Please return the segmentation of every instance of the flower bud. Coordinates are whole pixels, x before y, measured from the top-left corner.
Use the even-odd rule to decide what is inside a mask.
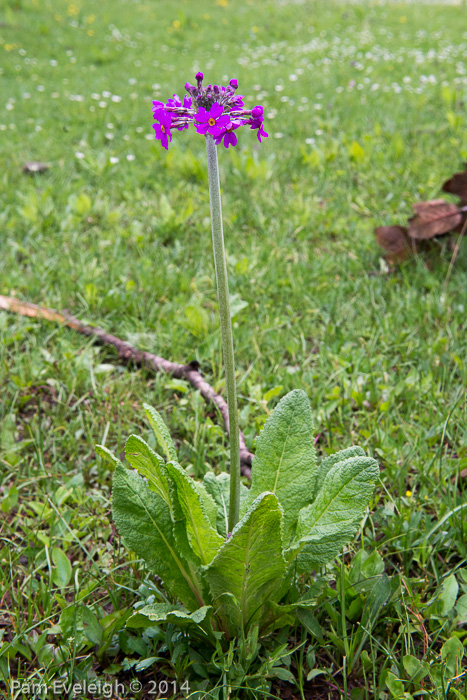
[[[252,110],[252,116],[256,119],[262,119],[263,115],[263,107],[261,106],[255,106]]]

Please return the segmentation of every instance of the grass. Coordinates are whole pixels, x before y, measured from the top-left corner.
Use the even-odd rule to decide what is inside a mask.
[[[264,104],[268,137],[259,147],[252,133],[241,133],[237,149],[219,152],[231,292],[236,297],[235,334],[241,424],[250,446],[278,398],[293,388],[305,388],[313,404],[321,455],[357,443],[380,459],[381,479],[369,514],[353,547],[327,573],[331,577],[314,615],[270,643],[303,647],[277,662],[295,678],[294,686],[283,669],[271,690],[286,697],[319,697],[390,698],[423,691],[433,698],[466,698],[466,676],[443,646],[451,637],[467,641],[466,469],[467,465],[465,249],[447,280],[451,252],[443,242],[431,258],[413,260],[387,275],[371,232],[376,225],[405,222],[414,202],[439,196],[441,184],[467,159],[466,120],[465,7],[439,4],[209,1],[187,2],[8,0],[0,11],[1,155],[4,165],[0,180],[0,293],[71,312],[146,349],[183,363],[196,358],[216,390],[224,391],[211,244],[204,143],[195,133],[177,133],[167,154],[152,140],[151,99],[167,99],[201,68],[210,82],[236,76],[249,105]],[[217,415],[185,383],[119,364],[115,354],[61,327],[1,313],[0,318],[0,466],[2,519],[0,523],[0,667],[5,697],[32,697],[26,686],[12,692],[12,682],[52,684],[53,680],[142,683],[132,696],[143,697],[153,688],[162,696],[189,679],[191,689],[202,687],[203,661],[185,638],[156,629],[134,635],[123,628],[135,602],[158,594],[159,584],[121,545],[110,515],[111,472],[93,453],[96,442],[121,452],[127,434],[150,434],[142,419],[141,402],[153,403],[166,417],[184,463],[196,475],[227,467],[227,443]],[[50,163],[47,173],[30,177],[21,172],[30,159]],[[425,677],[409,656],[432,664]],[[213,688],[214,670],[203,687]],[[171,688],[150,685],[166,679]]]

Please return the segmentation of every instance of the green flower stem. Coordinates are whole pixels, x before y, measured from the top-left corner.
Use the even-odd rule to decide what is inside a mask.
[[[216,275],[225,372],[229,422],[228,428],[230,440],[230,475],[229,532],[231,532],[239,519],[240,489],[240,459],[239,426],[237,402],[233,342],[228,283],[223,234],[221,201],[219,175],[217,156],[217,149],[212,136],[207,135],[206,139],[210,201],[212,236]]]

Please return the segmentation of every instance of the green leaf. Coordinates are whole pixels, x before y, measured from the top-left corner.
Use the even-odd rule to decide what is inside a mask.
[[[301,623],[310,634],[324,644],[324,636],[320,625],[318,621],[311,611],[305,608],[299,608],[297,611],[297,615]]]
[[[349,573],[349,581],[356,589],[360,593],[364,591],[370,591],[373,587],[375,583],[375,577],[379,577],[384,572],[384,562],[381,556],[376,549],[370,553],[364,550],[359,550],[353,559]]]
[[[404,698],[404,685],[403,681],[395,676],[395,674],[389,671],[386,677],[386,684],[392,695],[397,698]]]
[[[140,475],[147,479],[151,488],[163,498],[172,514],[172,508],[167,471],[164,460],[148,446],[146,442],[138,436],[130,435],[126,442],[125,451],[125,455],[127,460],[133,468],[137,470]]]
[[[314,498],[317,471],[313,432],[313,426],[310,403],[305,393],[299,390],[295,390],[286,395],[279,403],[267,421],[256,442],[256,452],[253,460],[250,496],[252,500],[265,491],[275,494],[284,509],[284,537],[289,538],[295,527],[299,511]]]
[[[19,492],[16,486],[12,486],[10,489],[6,488],[5,489],[3,498],[1,499],[0,506],[2,512],[7,514],[13,509],[17,507],[19,496]]]
[[[90,608],[83,606],[81,613],[82,613],[82,618],[83,630],[85,635],[89,641],[96,645],[102,641],[104,631],[96,616]]]
[[[230,312],[231,319],[233,319],[238,316],[238,314],[245,308],[249,306],[248,302],[242,299],[239,294],[234,294],[229,296]]]
[[[230,473],[222,472],[216,476],[213,472],[207,472],[203,479],[203,484],[206,490],[213,498],[217,507],[217,530],[225,537],[227,536],[228,528],[229,504],[230,494]],[[243,483],[240,483],[240,518],[242,518],[248,508],[249,490]]]
[[[451,573],[442,583],[438,597],[436,606],[438,614],[445,616],[450,612],[455,605],[459,587],[455,576]]]
[[[467,624],[467,593],[459,597],[458,602],[457,600],[455,611],[456,609],[457,619],[460,624]]]
[[[264,493],[256,499],[243,518],[235,527],[230,537],[224,544],[209,566],[204,567],[206,580],[210,588],[213,600],[223,608],[235,629],[243,629],[260,619],[262,607],[266,601],[275,602],[275,595],[279,589],[286,572],[286,564],[281,551],[281,536],[282,510],[276,496],[270,493]],[[225,593],[232,596],[238,607],[222,597]]]
[[[365,456],[364,450],[358,446],[352,446],[352,447],[342,450],[327,457],[321,461],[318,469],[316,490],[317,494],[321,489],[326,476],[330,469],[338,463],[352,457],[359,456]]]
[[[298,571],[309,571],[328,562],[335,557],[350,540],[355,533],[371,497],[379,472],[378,464],[373,458],[357,456],[338,463],[330,469],[326,476],[322,487],[313,503],[300,511],[297,528],[297,540],[287,553],[288,560],[292,561],[297,558]]]
[[[261,617],[260,625],[261,631],[261,636],[265,636],[271,634],[274,630],[293,625],[296,621],[296,606],[292,605],[280,605],[274,602],[266,601]]]
[[[176,460],[178,459],[174,444],[167,427],[157,410],[147,404],[143,403],[143,407],[149,422],[156,438],[157,442],[166,456],[167,460]]]
[[[190,546],[198,557],[203,565],[209,564],[218,551],[224,540],[220,534],[212,527],[210,521],[198,492],[197,485],[181,466],[174,462],[168,462],[167,467],[170,478],[175,482],[177,497],[186,520],[186,527]]]
[[[162,603],[158,604],[150,604],[138,610],[135,614],[131,616],[127,623],[128,627],[136,628],[153,626],[162,622],[173,624],[178,627],[185,627],[194,625],[201,626],[208,621],[212,615],[213,609],[211,606],[204,606],[190,613],[180,605],[176,606],[169,604]]]
[[[409,654],[404,656],[402,660],[404,668],[411,681],[416,684],[419,684],[422,679],[428,674],[429,670],[429,664]]]
[[[64,588],[69,584],[72,574],[72,566],[66,554],[59,548],[54,547],[52,551],[52,559],[55,566],[52,576],[53,581],[57,587]]]
[[[381,613],[391,594],[391,586],[390,581],[387,575],[383,574],[373,585],[366,601],[361,620],[355,639],[355,644],[358,643],[358,647],[356,651],[352,656],[350,671],[358,660],[363,647],[365,643],[372,631]]]
[[[457,675],[461,670],[461,662],[464,655],[464,648],[462,643],[458,638],[453,636],[448,639],[443,645],[441,649],[441,658],[446,664],[448,670],[451,676]]]
[[[119,465],[115,470],[112,495],[112,510],[115,523],[128,548],[132,549],[137,555],[144,559],[153,570],[163,581],[168,591],[177,597],[190,610],[194,610],[203,604],[196,581],[186,561],[178,551],[173,531],[173,526],[168,506],[162,498],[150,488],[138,474]]]
[[[98,455],[107,462],[113,465],[115,469],[118,465],[122,465],[122,463],[109,449],[102,445],[95,445],[95,450]]]

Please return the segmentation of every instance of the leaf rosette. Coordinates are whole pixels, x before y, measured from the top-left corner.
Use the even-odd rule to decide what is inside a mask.
[[[358,447],[352,447],[317,462],[312,415],[309,400],[303,391],[295,390],[282,399],[266,422],[257,440],[250,489],[242,484],[240,500],[240,519],[232,532],[228,533],[230,476],[208,472],[201,483],[195,481],[178,462],[175,446],[161,417],[154,408],[144,405],[162,457],[139,437],[132,435],[127,440],[126,457],[131,469],[127,468],[105,448],[98,446],[97,453],[115,465],[112,506],[115,524],[127,547],[136,553],[163,582],[172,603],[160,602],[139,609],[127,624],[137,626],[168,622],[190,628],[215,644],[220,636],[244,635],[258,627],[260,635],[267,633],[313,604],[313,600],[298,598],[294,604],[286,600],[293,577],[301,573],[311,573],[332,561],[353,538],[368,507],[379,472],[377,462]]]

